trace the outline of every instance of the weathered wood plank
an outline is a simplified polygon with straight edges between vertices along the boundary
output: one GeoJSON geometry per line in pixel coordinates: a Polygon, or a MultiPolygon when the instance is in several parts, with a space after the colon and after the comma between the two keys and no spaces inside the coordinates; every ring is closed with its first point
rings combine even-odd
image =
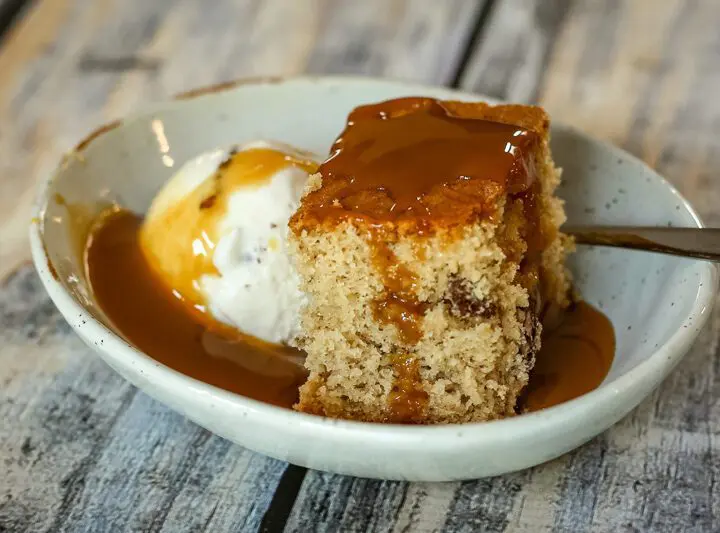
{"type": "MultiPolygon", "coordinates": [[[[333,72],[372,74],[440,83],[450,80],[482,2],[417,0],[372,0],[364,2],[317,0],[221,0],[209,3],[168,0],[146,1],[38,0],[0,50],[0,220],[0,323],[0,417],[9,423],[0,426],[0,462],[5,468],[0,476],[0,531],[256,531],[286,465],[251,453],[207,433],[128,386],[84,347],[56,312],[28,266],[10,275],[27,258],[26,231],[34,184],[51,172],[61,154],[97,124],[123,115],[147,102],[203,85],[245,76],[333,72]]],[[[378,522],[368,511],[367,523],[378,522]]]]}
{"type": "Polygon", "coordinates": [[[507,0],[494,3],[487,22],[481,33],[460,80],[460,85],[491,97],[517,102],[531,102],[536,100],[539,87],[559,30],[571,4],[571,0],[551,0],[539,2],[529,2],[522,0],[507,0]]]}
{"type": "Polygon", "coordinates": [[[470,38],[475,18],[479,16],[483,1],[450,0],[441,3],[424,0],[411,0],[407,2],[358,2],[349,0],[330,3],[321,23],[322,40],[318,41],[306,66],[306,71],[312,73],[383,74],[393,78],[408,79],[437,84],[448,84],[453,78],[460,59],[470,38]]]}

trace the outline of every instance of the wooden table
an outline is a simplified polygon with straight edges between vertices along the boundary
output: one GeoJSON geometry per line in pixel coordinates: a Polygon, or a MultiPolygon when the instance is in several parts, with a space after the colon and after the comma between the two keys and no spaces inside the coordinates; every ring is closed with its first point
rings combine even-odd
{"type": "Polygon", "coordinates": [[[29,262],[26,231],[35,182],[46,178],[64,152],[93,127],[151,102],[194,87],[246,76],[309,73],[356,73],[451,85],[519,102],[541,102],[553,116],[628,149],[666,176],[691,200],[708,223],[720,225],[720,3],[713,0],[497,0],[72,0],[0,1],[0,24],[5,30],[0,51],[0,532],[237,531],[394,531],[566,531],[571,532],[720,531],[720,313],[716,313],[689,355],[655,394],[619,424],[580,449],[535,469],[490,479],[446,484],[383,482],[308,471],[251,452],[208,433],[128,385],[86,348],[54,309],[29,262]]]}

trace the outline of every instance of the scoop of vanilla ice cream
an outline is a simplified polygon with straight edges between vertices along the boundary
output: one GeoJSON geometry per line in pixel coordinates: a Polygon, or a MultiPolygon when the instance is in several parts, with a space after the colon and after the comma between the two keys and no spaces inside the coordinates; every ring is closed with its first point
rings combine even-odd
{"type": "Polygon", "coordinates": [[[166,184],[156,197],[146,217],[141,233],[141,245],[150,263],[177,296],[215,319],[268,342],[287,343],[299,333],[299,311],[306,298],[299,288],[299,279],[286,249],[287,222],[297,208],[306,180],[316,165],[310,155],[283,144],[258,141],[228,150],[214,150],[188,161],[166,184]]]}
{"type": "Polygon", "coordinates": [[[210,311],[216,318],[241,330],[270,342],[286,342],[299,333],[298,314],[305,297],[299,289],[299,278],[291,263],[286,247],[287,222],[296,209],[308,174],[298,168],[287,167],[273,175],[266,185],[254,189],[242,188],[230,194],[228,214],[219,222],[221,237],[214,251],[213,263],[220,275],[204,275],[200,280],[200,288],[206,295],[210,311]]]}

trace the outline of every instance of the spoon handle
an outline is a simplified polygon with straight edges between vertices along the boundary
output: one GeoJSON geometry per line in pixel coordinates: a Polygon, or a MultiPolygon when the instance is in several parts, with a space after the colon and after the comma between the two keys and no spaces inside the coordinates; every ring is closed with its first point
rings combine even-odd
{"type": "Polygon", "coordinates": [[[720,229],[710,228],[638,227],[604,226],[578,226],[576,227],[563,227],[561,231],[574,237],[578,244],[619,247],[656,252],[692,258],[720,261],[720,229]]]}

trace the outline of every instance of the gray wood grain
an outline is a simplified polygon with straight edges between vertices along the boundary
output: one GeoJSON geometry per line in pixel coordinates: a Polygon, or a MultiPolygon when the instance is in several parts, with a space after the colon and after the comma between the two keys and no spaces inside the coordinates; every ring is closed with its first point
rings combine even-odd
{"type": "MultiPolygon", "coordinates": [[[[494,2],[488,18],[460,80],[461,86],[491,97],[516,102],[532,102],[536,100],[540,84],[558,34],[572,2],[568,0],[551,0],[543,1],[507,0],[502,2],[494,2]]],[[[599,21],[606,21],[609,17],[599,16],[599,21]]]]}

